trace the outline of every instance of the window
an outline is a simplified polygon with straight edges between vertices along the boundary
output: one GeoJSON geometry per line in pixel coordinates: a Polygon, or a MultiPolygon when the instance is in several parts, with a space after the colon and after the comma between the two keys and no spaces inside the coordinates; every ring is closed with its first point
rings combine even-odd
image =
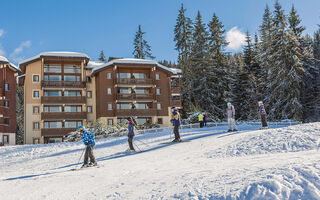
{"type": "Polygon", "coordinates": [[[156,90],[156,95],[160,95],[160,89],[158,87],[156,90]]]}
{"type": "Polygon", "coordinates": [[[136,107],[134,108],[139,109],[149,109],[149,105],[145,103],[137,103],[133,105],[136,107]]]}
{"type": "Polygon", "coordinates": [[[92,91],[87,91],[87,98],[92,98],[92,91]]]}
{"type": "Polygon", "coordinates": [[[33,75],[33,81],[34,83],[39,82],[39,75],[33,75]]]}
{"type": "Polygon", "coordinates": [[[162,118],[158,118],[158,124],[163,124],[163,119],[162,118]]]}
{"type": "Polygon", "coordinates": [[[33,129],[35,130],[39,130],[39,122],[33,122],[33,129]]]}
{"type": "Polygon", "coordinates": [[[176,95],[174,96],[173,97],[172,95],[171,100],[175,101],[179,101],[180,100],[180,96],[176,95]]]}
{"type": "Polygon", "coordinates": [[[62,112],[62,106],[44,106],[44,112],[62,112]]]}
{"type": "Polygon", "coordinates": [[[157,72],[156,75],[156,80],[160,80],[160,76],[157,72]]]}
{"type": "Polygon", "coordinates": [[[130,73],[117,73],[117,78],[131,78],[131,77],[130,73]]]}
{"type": "Polygon", "coordinates": [[[3,135],[3,144],[9,144],[9,135],[3,135]]]}
{"type": "Polygon", "coordinates": [[[39,144],[40,143],[40,139],[38,138],[33,138],[33,144],[39,144]]]}
{"type": "Polygon", "coordinates": [[[78,105],[78,106],[71,105],[73,106],[67,105],[69,106],[65,106],[64,109],[65,112],[82,112],[82,106],[78,105]]]}
{"type": "Polygon", "coordinates": [[[107,79],[111,79],[111,72],[107,72],[107,79]]]}
{"type": "Polygon", "coordinates": [[[133,73],[134,78],[139,79],[144,79],[148,78],[148,74],[142,73],[133,73]]]}
{"type": "Polygon", "coordinates": [[[92,113],[92,106],[87,106],[87,111],[88,113],[92,113]]]}
{"type": "Polygon", "coordinates": [[[9,101],[5,100],[3,102],[3,106],[5,107],[9,107],[9,101]]]}
{"type": "Polygon", "coordinates": [[[138,88],[135,89],[136,94],[148,94],[149,93],[148,89],[138,88]]]}
{"type": "Polygon", "coordinates": [[[66,128],[77,128],[77,127],[82,125],[82,121],[65,121],[64,126],[66,128]]]}
{"type": "Polygon", "coordinates": [[[9,90],[9,86],[8,83],[5,83],[5,91],[8,91],[9,90]]]}
{"type": "Polygon", "coordinates": [[[119,93],[122,94],[131,94],[131,89],[129,88],[120,88],[119,93]]]}
{"type": "Polygon", "coordinates": [[[44,128],[62,128],[62,122],[58,121],[45,121],[44,124],[44,128]]]}
{"type": "Polygon", "coordinates": [[[118,103],[117,105],[117,109],[131,109],[132,108],[132,104],[128,103],[118,103]]]}
{"type": "Polygon", "coordinates": [[[76,81],[80,81],[80,76],[65,75],[64,77],[64,81],[71,81],[69,82],[76,81]]]}
{"type": "Polygon", "coordinates": [[[39,106],[34,106],[33,109],[33,114],[39,114],[39,106]]]}
{"type": "Polygon", "coordinates": [[[81,96],[81,91],[64,91],[64,96],[81,96]]]}
{"type": "Polygon", "coordinates": [[[86,78],[86,82],[89,83],[91,83],[91,77],[87,76],[86,78]]]}
{"type": "Polygon", "coordinates": [[[59,64],[46,64],[44,67],[44,72],[47,73],[61,73],[61,65],[59,64]]]}
{"type": "Polygon", "coordinates": [[[55,91],[45,90],[44,92],[44,96],[62,96],[62,91],[55,91]]]}
{"type": "Polygon", "coordinates": [[[137,117],[139,118],[135,119],[136,123],[139,124],[146,124],[147,122],[151,122],[151,118],[137,117]]]}
{"type": "Polygon", "coordinates": [[[4,117],[3,122],[5,125],[9,125],[9,118],[5,118],[4,117]]]}
{"type": "Polygon", "coordinates": [[[107,88],[107,94],[109,94],[110,96],[111,92],[111,88],[107,88]]]}
{"type": "Polygon", "coordinates": [[[112,110],[112,104],[108,104],[108,110],[112,110]]]}
{"type": "Polygon", "coordinates": [[[161,104],[159,102],[157,105],[157,109],[160,110],[161,110],[161,104]]]}
{"type": "Polygon", "coordinates": [[[72,65],[68,64],[69,65],[64,65],[64,73],[80,73],[80,66],[76,65],[72,65]]]}
{"type": "Polygon", "coordinates": [[[60,75],[45,75],[44,78],[44,80],[51,81],[61,81],[62,80],[62,76],[60,75]]]}
{"type": "Polygon", "coordinates": [[[108,119],[108,125],[113,125],[113,119],[108,119]]]}
{"type": "Polygon", "coordinates": [[[38,90],[34,90],[33,93],[33,98],[39,98],[39,91],[38,90]]]}

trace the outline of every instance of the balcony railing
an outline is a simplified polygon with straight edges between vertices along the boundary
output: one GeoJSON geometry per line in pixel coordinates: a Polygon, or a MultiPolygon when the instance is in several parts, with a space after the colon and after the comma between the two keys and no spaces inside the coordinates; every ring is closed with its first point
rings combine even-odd
{"type": "Polygon", "coordinates": [[[181,93],[181,89],[178,87],[172,87],[171,89],[171,93],[179,93],[180,94],[181,93]]]}
{"type": "Polygon", "coordinates": [[[181,107],[182,105],[181,106],[181,101],[179,100],[171,100],[171,104],[170,102],[171,106],[177,107],[181,107]]]}
{"type": "Polygon", "coordinates": [[[65,119],[75,119],[73,120],[80,119],[86,119],[87,117],[87,113],[85,112],[42,112],[41,115],[41,119],[44,120],[48,120],[65,119]]]}
{"type": "Polygon", "coordinates": [[[42,80],[41,85],[43,87],[70,87],[79,88],[83,88],[87,85],[86,84],[85,82],[75,81],[54,81],[42,80]]]}
{"type": "Polygon", "coordinates": [[[122,78],[117,78],[116,81],[117,84],[121,84],[136,85],[151,85],[153,84],[153,80],[151,79],[138,79],[122,78]]]}
{"type": "Polygon", "coordinates": [[[153,116],[157,115],[157,110],[152,108],[153,109],[119,109],[115,110],[116,117],[117,116],[153,116]]]}
{"type": "Polygon", "coordinates": [[[46,137],[50,136],[52,137],[63,136],[67,135],[71,132],[73,132],[77,129],[75,128],[42,128],[41,131],[41,136],[45,136],[46,137]]]}
{"type": "Polygon", "coordinates": [[[86,103],[86,97],[84,96],[57,96],[42,96],[41,99],[41,103],[44,104],[55,104],[55,103],[59,104],[76,103],[82,104],[86,103]]]}
{"type": "Polygon", "coordinates": [[[117,96],[117,100],[150,100],[154,99],[154,95],[152,94],[122,94],[118,93],[117,96]]]}

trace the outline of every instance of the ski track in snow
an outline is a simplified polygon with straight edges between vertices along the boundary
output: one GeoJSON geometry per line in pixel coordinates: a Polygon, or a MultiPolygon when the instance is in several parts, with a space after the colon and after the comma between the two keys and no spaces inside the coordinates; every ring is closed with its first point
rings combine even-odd
{"type": "Polygon", "coordinates": [[[1,199],[130,199],[210,199],[214,200],[239,199],[286,199],[290,200],[303,199],[313,200],[320,199],[320,123],[311,123],[286,127],[260,130],[258,126],[239,126],[241,131],[228,133],[224,131],[228,127],[215,127],[199,129],[188,129],[182,130],[182,139],[192,141],[178,144],[160,144],[169,140],[170,136],[168,132],[149,133],[136,136],[135,144],[145,151],[133,154],[117,154],[127,148],[127,137],[111,137],[97,140],[94,153],[100,166],[74,171],[70,169],[78,168],[82,165],[77,163],[84,148],[82,142],[41,145],[9,146],[0,148],[0,185],[1,199]]]}

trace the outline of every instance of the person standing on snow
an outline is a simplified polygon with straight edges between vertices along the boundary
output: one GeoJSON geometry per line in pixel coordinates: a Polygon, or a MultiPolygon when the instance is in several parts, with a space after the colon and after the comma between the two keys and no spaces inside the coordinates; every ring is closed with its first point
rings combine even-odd
{"type": "Polygon", "coordinates": [[[200,128],[203,128],[203,124],[204,116],[202,113],[199,113],[198,118],[198,120],[200,124],[200,128]]]}
{"type": "Polygon", "coordinates": [[[128,122],[127,120],[128,126],[128,139],[129,149],[131,152],[135,152],[135,150],[133,144],[133,139],[135,135],[134,132],[134,128],[135,124],[131,117],[129,117],[127,118],[128,122]]]}
{"type": "Polygon", "coordinates": [[[97,161],[96,163],[95,157],[93,153],[93,150],[95,146],[95,141],[93,133],[90,132],[86,130],[84,126],[80,126],[76,129],[79,134],[80,132],[81,139],[86,147],[85,151],[84,160],[84,164],[81,166],[84,167],[97,166],[97,161]],[[88,165],[88,161],[90,157],[90,162],[88,165]]]}
{"type": "Polygon", "coordinates": [[[170,121],[171,123],[174,127],[174,131],[175,139],[171,142],[180,142],[182,141],[180,137],[179,128],[181,123],[181,119],[180,114],[177,109],[178,108],[173,107],[171,108],[172,114],[172,119],[170,121]]]}
{"type": "Polygon", "coordinates": [[[228,128],[229,126],[228,132],[234,131],[238,131],[237,130],[235,122],[235,110],[233,105],[229,102],[227,104],[227,110],[228,124],[228,128]]]}
{"type": "Polygon", "coordinates": [[[204,112],[204,117],[203,124],[204,122],[204,127],[208,126],[207,125],[208,116],[206,112],[204,112]]]}
{"type": "Polygon", "coordinates": [[[266,115],[266,109],[265,111],[264,105],[262,101],[259,101],[258,104],[259,108],[259,112],[261,120],[262,128],[268,128],[268,126],[266,117],[267,113],[266,115]]]}

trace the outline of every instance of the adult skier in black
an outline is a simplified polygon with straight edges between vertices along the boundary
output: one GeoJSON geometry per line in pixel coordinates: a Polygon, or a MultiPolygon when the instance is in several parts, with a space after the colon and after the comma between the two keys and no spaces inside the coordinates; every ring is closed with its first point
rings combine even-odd
{"type": "Polygon", "coordinates": [[[174,127],[174,131],[175,139],[171,142],[180,142],[182,141],[180,137],[179,128],[181,123],[181,119],[180,114],[177,109],[178,108],[173,107],[171,108],[172,114],[172,119],[170,121],[174,127]]]}

